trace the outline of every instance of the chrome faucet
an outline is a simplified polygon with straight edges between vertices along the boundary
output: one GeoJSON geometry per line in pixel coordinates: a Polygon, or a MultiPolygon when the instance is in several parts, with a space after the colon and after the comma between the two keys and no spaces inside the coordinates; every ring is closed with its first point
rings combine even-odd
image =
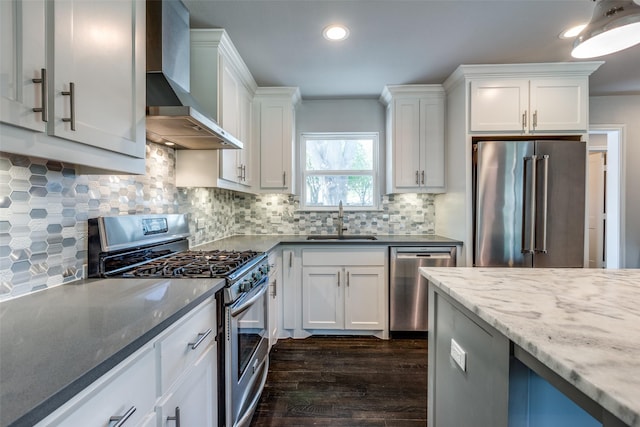
{"type": "Polygon", "coordinates": [[[342,238],[344,233],[347,229],[344,225],[344,216],[342,200],[339,201],[338,218],[338,238],[342,238]]]}

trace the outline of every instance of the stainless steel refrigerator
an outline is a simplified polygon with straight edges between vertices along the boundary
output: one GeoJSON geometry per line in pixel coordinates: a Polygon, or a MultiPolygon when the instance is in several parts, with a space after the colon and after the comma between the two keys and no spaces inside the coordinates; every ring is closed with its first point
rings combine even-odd
{"type": "Polygon", "coordinates": [[[585,175],[586,143],[581,141],[559,140],[534,140],[530,141],[480,141],[473,144],[474,223],[474,267],[584,267],[585,199],[585,175]]]}

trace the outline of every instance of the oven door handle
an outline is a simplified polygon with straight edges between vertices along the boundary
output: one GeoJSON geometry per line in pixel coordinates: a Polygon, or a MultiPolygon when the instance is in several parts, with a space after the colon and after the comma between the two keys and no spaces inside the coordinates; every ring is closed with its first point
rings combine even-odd
{"type": "Polygon", "coordinates": [[[255,294],[245,301],[241,301],[242,303],[236,307],[231,306],[230,311],[230,316],[235,317],[241,313],[246,310],[266,292],[268,288],[268,276],[265,276],[260,282],[259,287],[253,289],[258,289],[255,294]]]}

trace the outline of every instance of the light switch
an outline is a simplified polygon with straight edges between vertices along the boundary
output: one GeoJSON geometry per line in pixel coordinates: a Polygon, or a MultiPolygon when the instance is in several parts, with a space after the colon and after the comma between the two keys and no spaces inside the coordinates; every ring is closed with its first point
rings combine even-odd
{"type": "Polygon", "coordinates": [[[456,363],[462,370],[464,372],[466,372],[466,358],[467,354],[459,344],[452,338],[451,341],[451,345],[450,354],[452,358],[456,363]]]}

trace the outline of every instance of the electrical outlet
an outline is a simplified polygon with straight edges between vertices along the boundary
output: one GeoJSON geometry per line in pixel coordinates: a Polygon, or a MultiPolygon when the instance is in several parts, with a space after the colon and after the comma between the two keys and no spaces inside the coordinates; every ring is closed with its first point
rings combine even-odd
{"type": "Polygon", "coordinates": [[[425,218],[423,214],[417,214],[413,216],[413,222],[416,223],[423,223],[425,222],[425,218]]]}
{"type": "Polygon", "coordinates": [[[459,366],[463,372],[466,372],[466,360],[467,354],[459,344],[452,338],[451,341],[451,346],[450,353],[451,357],[455,362],[459,366]]]}
{"type": "Polygon", "coordinates": [[[282,218],[281,215],[272,215],[270,218],[270,222],[273,224],[279,224],[282,222],[282,218]]]}
{"type": "Polygon", "coordinates": [[[197,218],[196,221],[196,229],[199,230],[205,228],[205,220],[202,218],[197,218]]]}

